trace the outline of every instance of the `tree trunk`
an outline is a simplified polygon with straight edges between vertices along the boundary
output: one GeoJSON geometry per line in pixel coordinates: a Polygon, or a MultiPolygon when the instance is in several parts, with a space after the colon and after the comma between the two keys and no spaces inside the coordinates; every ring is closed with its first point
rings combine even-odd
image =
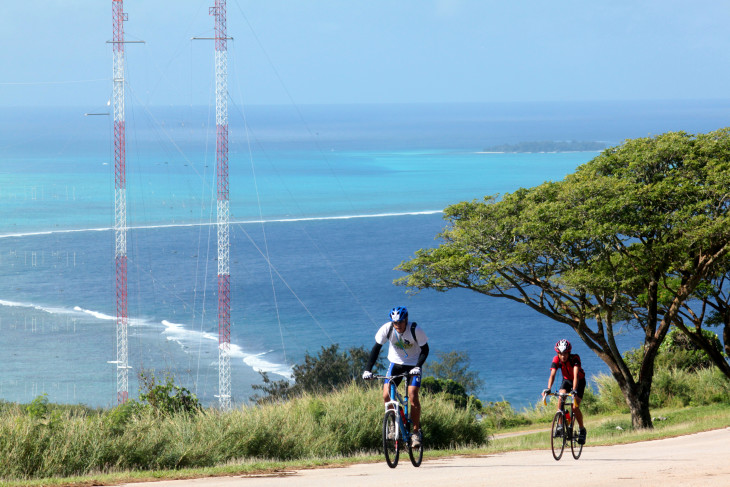
{"type": "Polygon", "coordinates": [[[610,367],[614,378],[617,382],[623,394],[627,405],[631,413],[632,425],[635,429],[653,428],[653,425],[649,408],[649,394],[651,382],[647,388],[646,384],[634,383],[633,379],[627,379],[620,371],[617,367],[610,367]]]}
{"type": "Polygon", "coordinates": [[[649,407],[649,392],[650,388],[643,387],[639,384],[632,385],[623,380],[619,384],[631,413],[632,425],[634,429],[638,429],[653,428],[653,424],[649,407]]]}

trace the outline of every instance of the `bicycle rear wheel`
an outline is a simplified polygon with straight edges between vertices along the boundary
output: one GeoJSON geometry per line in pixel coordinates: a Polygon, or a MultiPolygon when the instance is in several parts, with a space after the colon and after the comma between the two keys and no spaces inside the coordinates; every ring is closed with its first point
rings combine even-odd
{"type": "Polygon", "coordinates": [[[408,447],[408,451],[411,462],[413,466],[418,467],[421,465],[423,456],[423,439],[422,432],[419,431],[419,433],[414,433],[414,435],[419,435],[419,443],[418,447],[414,448],[412,446],[412,441],[409,441],[408,447]]]}
{"type": "Polygon", "coordinates": [[[390,468],[396,468],[399,458],[398,431],[396,414],[394,410],[390,410],[385,413],[383,421],[383,448],[386,461],[390,468]]]}
{"type": "Polygon", "coordinates": [[[551,443],[552,453],[555,460],[559,460],[562,456],[565,446],[567,434],[566,433],[566,428],[564,414],[562,411],[557,411],[552,422],[551,435],[551,443]],[[558,432],[558,427],[562,427],[562,431],[558,432]]]}
{"type": "Polygon", "coordinates": [[[579,431],[575,427],[575,415],[572,413],[570,422],[571,426],[571,430],[570,443],[572,455],[576,460],[579,458],[582,452],[583,445],[578,442],[579,431]]]}

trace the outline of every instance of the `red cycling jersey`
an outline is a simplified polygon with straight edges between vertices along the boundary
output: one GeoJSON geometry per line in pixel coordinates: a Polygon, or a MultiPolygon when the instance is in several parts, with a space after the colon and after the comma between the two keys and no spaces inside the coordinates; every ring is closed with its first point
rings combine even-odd
{"type": "Polygon", "coordinates": [[[564,363],[561,362],[559,356],[555,356],[552,361],[551,368],[556,369],[560,368],[564,380],[574,381],[573,370],[576,365],[579,367],[578,378],[579,380],[585,378],[585,373],[581,366],[580,356],[576,354],[570,354],[567,361],[564,363]]]}

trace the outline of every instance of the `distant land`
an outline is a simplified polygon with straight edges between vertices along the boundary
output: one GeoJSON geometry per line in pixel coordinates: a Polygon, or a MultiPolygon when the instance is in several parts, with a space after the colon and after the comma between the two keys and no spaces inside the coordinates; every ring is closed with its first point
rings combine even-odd
{"type": "Polygon", "coordinates": [[[593,141],[530,141],[528,142],[522,142],[514,144],[503,144],[489,147],[484,149],[484,152],[524,153],[551,152],[568,152],[591,151],[599,151],[608,147],[608,143],[593,141]]]}

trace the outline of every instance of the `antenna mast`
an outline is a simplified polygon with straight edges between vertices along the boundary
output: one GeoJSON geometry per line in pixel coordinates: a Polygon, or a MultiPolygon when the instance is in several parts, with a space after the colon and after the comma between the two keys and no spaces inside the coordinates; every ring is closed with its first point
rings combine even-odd
{"type": "Polygon", "coordinates": [[[229,231],[229,218],[230,212],[228,170],[228,131],[227,82],[227,37],[226,0],[215,0],[215,5],[209,9],[209,13],[215,16],[215,64],[216,86],[216,124],[217,132],[216,145],[217,177],[217,226],[218,260],[218,308],[219,342],[219,405],[222,410],[229,410],[231,406],[230,351],[230,282],[229,259],[230,250],[229,231]]]}
{"type": "Polygon", "coordinates": [[[113,96],[115,175],[115,247],[116,293],[117,383],[117,404],[124,404],[128,399],[128,309],[127,294],[126,193],[125,120],[124,105],[124,35],[123,22],[127,20],[127,15],[123,10],[123,0],[112,0],[113,14],[113,96]]]}

